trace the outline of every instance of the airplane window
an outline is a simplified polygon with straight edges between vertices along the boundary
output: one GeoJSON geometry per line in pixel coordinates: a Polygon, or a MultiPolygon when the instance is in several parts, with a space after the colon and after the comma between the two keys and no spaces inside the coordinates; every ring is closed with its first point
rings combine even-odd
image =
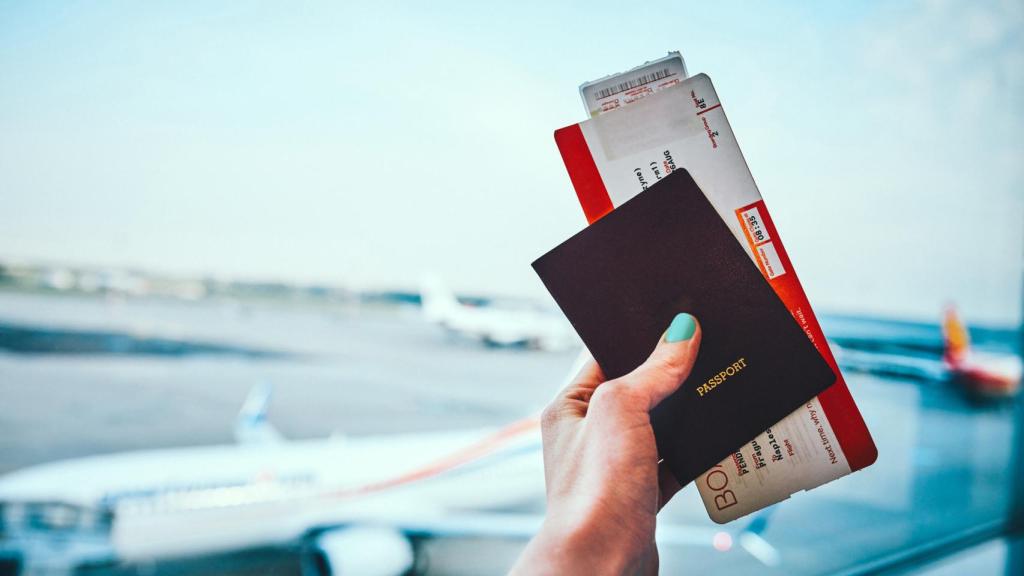
{"type": "MultiPolygon", "coordinates": [[[[992,541],[1011,543],[995,574],[1013,574],[1024,517],[1024,401],[1021,394],[1024,141],[1024,9],[998,0],[808,6],[797,12],[769,5],[587,2],[488,5],[440,0],[429,5],[314,2],[301,7],[191,4],[129,6],[25,3],[0,6],[0,355],[0,573],[201,574],[505,574],[545,518],[545,489],[538,415],[577,367],[582,343],[529,264],[587,226],[586,193],[551,134],[587,120],[581,134],[617,128],[654,147],[629,111],[706,73],[721,104],[679,121],[650,121],[662,131],[697,127],[685,140],[731,168],[702,171],[700,162],[657,141],[657,162],[616,175],[602,162],[596,173],[614,207],[682,165],[739,235],[750,208],[731,205],[737,178],[760,196],[773,224],[742,242],[782,300],[805,292],[810,306],[789,307],[797,322],[820,321],[823,355],[833,355],[879,454],[871,465],[720,525],[712,521],[695,484],[685,487],[659,515],[661,573],[820,574],[915,573],[992,541]],[[654,70],[609,86],[602,107],[581,103],[580,84],[653,61],[677,49],[686,68],[654,70]]],[[[591,160],[627,161],[629,137],[590,148],[591,160]]],[[[805,437],[837,454],[821,421],[805,437]]],[[[686,93],[686,106],[708,106],[686,93]]]]}
{"type": "Polygon", "coordinates": [[[76,525],[80,519],[80,515],[79,510],[70,506],[58,504],[51,504],[45,506],[42,511],[42,522],[46,528],[57,530],[70,528],[76,525]]]}

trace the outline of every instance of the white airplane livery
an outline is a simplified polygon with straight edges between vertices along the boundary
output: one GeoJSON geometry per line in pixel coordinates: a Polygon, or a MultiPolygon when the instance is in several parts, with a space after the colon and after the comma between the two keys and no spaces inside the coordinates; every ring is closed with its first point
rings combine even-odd
{"type": "Polygon", "coordinates": [[[542,494],[539,424],[532,417],[498,429],[356,438],[336,436],[326,439],[286,442],[265,422],[266,388],[257,388],[250,395],[236,425],[238,445],[159,450],[85,458],[43,465],[10,474],[0,480],[0,549],[18,553],[23,573],[60,573],[80,565],[208,554],[309,539],[311,553],[320,557],[306,564],[337,574],[403,574],[414,565],[410,534],[453,533],[487,525],[480,510],[530,501],[542,494]]]}
{"type": "MultiPolygon", "coordinates": [[[[406,574],[416,569],[415,539],[447,536],[529,538],[541,524],[540,515],[499,512],[544,498],[539,421],[532,416],[500,428],[364,437],[335,436],[319,440],[285,441],[266,421],[269,387],[256,387],[250,394],[236,422],[237,444],[134,452],[56,462],[14,472],[0,479],[0,557],[16,562],[15,574],[70,574],[77,566],[140,562],[232,552],[266,546],[300,543],[303,573],[377,576],[406,574]]],[[[722,534],[714,530],[671,525],[659,527],[658,541],[681,545],[720,546],[722,534]]]]}
{"type": "Polygon", "coordinates": [[[443,327],[452,333],[493,346],[517,346],[545,350],[566,350],[580,345],[580,339],[561,315],[523,307],[505,309],[494,306],[470,306],[463,304],[437,277],[429,276],[421,281],[422,310],[426,319],[443,327]]]}

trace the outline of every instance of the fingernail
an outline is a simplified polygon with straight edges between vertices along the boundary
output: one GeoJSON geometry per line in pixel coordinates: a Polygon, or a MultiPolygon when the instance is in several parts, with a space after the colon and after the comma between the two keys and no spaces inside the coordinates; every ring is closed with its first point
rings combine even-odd
{"type": "Polygon", "coordinates": [[[696,322],[693,316],[687,313],[680,313],[675,316],[667,330],[665,338],[667,342],[674,343],[688,340],[694,335],[696,328],[696,322]]]}

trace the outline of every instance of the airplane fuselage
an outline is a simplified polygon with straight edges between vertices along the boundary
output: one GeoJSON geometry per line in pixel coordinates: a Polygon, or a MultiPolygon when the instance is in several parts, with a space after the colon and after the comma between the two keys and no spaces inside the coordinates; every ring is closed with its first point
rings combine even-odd
{"type": "Polygon", "coordinates": [[[87,536],[95,544],[90,550],[94,556],[133,560],[219,552],[293,541],[316,529],[365,524],[399,526],[441,514],[517,504],[543,495],[543,476],[538,426],[532,418],[501,429],[351,438],[346,437],[267,444],[215,446],[151,451],[85,458],[37,466],[0,478],[0,502],[3,507],[5,532],[0,545],[62,534],[80,541],[87,536]]]}

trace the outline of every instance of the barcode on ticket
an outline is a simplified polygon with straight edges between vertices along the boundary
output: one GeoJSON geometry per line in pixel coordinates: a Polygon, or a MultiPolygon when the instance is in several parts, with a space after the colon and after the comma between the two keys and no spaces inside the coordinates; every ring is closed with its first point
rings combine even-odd
{"type": "Polygon", "coordinates": [[[641,86],[666,78],[673,75],[667,67],[652,73],[643,75],[637,78],[621,82],[613,86],[599,90],[595,94],[596,99],[600,100],[620,93],[641,86]]]}
{"type": "Polygon", "coordinates": [[[685,64],[679,52],[671,52],[666,56],[619,74],[612,75],[581,85],[580,92],[588,113],[592,117],[618,108],[665,88],[679,83],[686,79],[687,75],[685,64]]]}

